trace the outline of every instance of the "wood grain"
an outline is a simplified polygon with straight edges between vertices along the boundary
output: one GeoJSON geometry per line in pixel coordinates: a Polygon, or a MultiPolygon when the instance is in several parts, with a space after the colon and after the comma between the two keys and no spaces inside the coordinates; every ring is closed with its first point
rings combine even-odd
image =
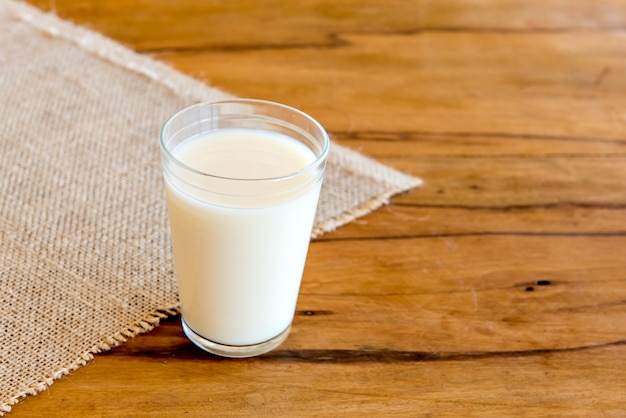
{"type": "Polygon", "coordinates": [[[33,5],[98,31],[201,80],[238,95],[289,103],[317,117],[337,142],[425,180],[426,186],[394,198],[388,206],[312,242],[292,334],[278,350],[256,359],[223,360],[199,351],[183,336],[178,318],[166,319],[159,328],[97,357],[92,363],[55,383],[49,390],[16,406],[11,416],[215,416],[236,415],[317,416],[623,416],[626,369],[626,83],[626,1],[512,0],[377,1],[212,1],[30,0],[33,5]]]}

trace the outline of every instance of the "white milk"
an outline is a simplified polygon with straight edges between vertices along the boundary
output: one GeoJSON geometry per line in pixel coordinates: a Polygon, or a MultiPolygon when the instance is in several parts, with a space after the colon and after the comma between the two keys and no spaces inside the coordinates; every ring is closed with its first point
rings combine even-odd
{"type": "MultiPolygon", "coordinates": [[[[235,182],[227,186],[207,176],[206,187],[226,194],[251,193],[256,197],[241,199],[202,191],[165,175],[167,198],[182,314],[189,327],[204,338],[226,345],[252,345],[272,339],[290,326],[293,317],[321,183],[317,181],[309,187],[268,198],[274,187],[271,183],[263,186],[254,181],[235,182]]],[[[172,153],[176,158],[196,170],[217,176],[252,179],[283,176],[301,169],[315,160],[315,154],[300,142],[279,134],[247,129],[224,129],[195,137],[179,145],[172,153]]],[[[299,184],[305,183],[314,177],[310,174],[298,179],[299,184]]]]}

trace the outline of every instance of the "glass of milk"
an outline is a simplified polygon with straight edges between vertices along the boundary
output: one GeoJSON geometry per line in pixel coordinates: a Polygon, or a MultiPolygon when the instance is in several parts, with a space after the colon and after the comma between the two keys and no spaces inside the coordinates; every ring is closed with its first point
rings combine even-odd
{"type": "Polygon", "coordinates": [[[281,104],[258,100],[240,99],[191,106],[172,116],[163,126],[160,137],[163,172],[184,332],[190,340],[206,351],[225,357],[250,357],[270,351],[283,342],[289,333],[294,314],[329,148],[329,138],[322,126],[303,112],[281,104]]]}

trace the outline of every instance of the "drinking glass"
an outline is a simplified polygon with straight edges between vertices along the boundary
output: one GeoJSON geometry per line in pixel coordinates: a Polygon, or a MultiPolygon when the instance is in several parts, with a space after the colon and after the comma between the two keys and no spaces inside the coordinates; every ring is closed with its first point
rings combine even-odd
{"type": "Polygon", "coordinates": [[[160,142],[165,187],[183,329],[188,338],[199,347],[214,354],[227,357],[247,357],[259,355],[275,348],[287,338],[292,324],[330,144],[327,133],[319,123],[305,113],[283,104],[251,99],[236,99],[195,105],[176,113],[161,127],[160,142]]]}

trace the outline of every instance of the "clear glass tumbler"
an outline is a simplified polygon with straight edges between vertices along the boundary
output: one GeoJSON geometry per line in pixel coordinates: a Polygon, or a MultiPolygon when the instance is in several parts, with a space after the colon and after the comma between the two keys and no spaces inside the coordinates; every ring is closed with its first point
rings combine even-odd
{"type": "Polygon", "coordinates": [[[301,111],[281,104],[251,99],[238,99],[191,106],[172,116],[163,126],[160,137],[163,172],[184,332],[190,340],[206,351],[226,357],[250,357],[270,351],[286,340],[292,323],[330,144],[328,135],[320,124],[301,111]]]}

